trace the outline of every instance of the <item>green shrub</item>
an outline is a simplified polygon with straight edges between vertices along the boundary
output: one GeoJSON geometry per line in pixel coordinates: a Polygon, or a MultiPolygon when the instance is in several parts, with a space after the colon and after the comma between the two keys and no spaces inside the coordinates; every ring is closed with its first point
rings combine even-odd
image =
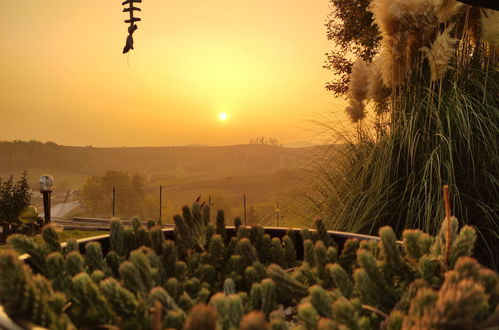
{"type": "MultiPolygon", "coordinates": [[[[81,255],[76,247],[65,254],[56,251],[56,237],[47,234],[48,239],[39,242],[16,234],[8,240],[18,252],[31,254],[30,267],[17,258],[18,254],[8,249],[0,250],[0,301],[9,315],[20,324],[30,322],[50,328],[82,327],[87,328],[113,324],[125,329],[151,328],[161,322],[164,327],[193,329],[201,326],[211,329],[255,328],[286,329],[295,321],[304,329],[370,329],[384,326],[390,329],[443,329],[466,326],[494,324],[499,301],[499,275],[471,258],[476,234],[473,228],[465,226],[458,231],[457,220],[451,220],[452,244],[446,245],[446,235],[433,237],[418,231],[404,231],[402,244],[396,241],[395,233],[388,227],[380,229],[380,241],[347,240],[341,247],[331,240],[327,249],[319,230],[314,244],[312,239],[304,239],[304,261],[296,260],[296,251],[289,235],[280,239],[269,239],[269,258],[261,260],[256,243],[266,241],[263,229],[254,227],[242,236],[223,241],[222,234],[214,234],[210,240],[191,240],[189,245],[165,240],[153,226],[144,234],[155,239],[142,241],[142,247],[135,248],[137,243],[121,239],[123,233],[118,223],[111,231],[112,248],[105,256],[98,242],[90,242],[85,247],[85,255],[81,255]],[[447,260],[445,247],[451,246],[447,260]],[[271,262],[281,261],[287,268],[271,262]]],[[[193,222],[205,222],[202,215],[184,209],[183,219],[193,222]]],[[[135,235],[143,228],[136,222],[135,235]]],[[[313,238],[312,231],[304,231],[306,237],[313,238]]]]}

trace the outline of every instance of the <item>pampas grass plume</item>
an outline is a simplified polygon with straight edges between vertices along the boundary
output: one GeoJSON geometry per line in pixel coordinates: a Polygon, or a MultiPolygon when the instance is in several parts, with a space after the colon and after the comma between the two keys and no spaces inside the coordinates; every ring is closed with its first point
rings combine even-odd
{"type": "Polygon", "coordinates": [[[357,59],[352,68],[352,71],[350,75],[350,79],[347,96],[350,101],[350,105],[346,109],[347,114],[349,115],[353,123],[357,122],[365,117],[364,105],[363,102],[367,95],[368,89],[368,80],[370,72],[369,68],[366,62],[360,59],[357,59]]]}
{"type": "Polygon", "coordinates": [[[493,47],[499,46],[499,11],[489,10],[484,10],[481,16],[482,38],[487,42],[493,47]]]}
{"type": "Polygon", "coordinates": [[[369,75],[369,69],[367,63],[360,59],[356,59],[358,60],[353,64],[352,71],[350,75],[350,79],[347,96],[351,100],[355,100],[361,102],[366,98],[367,92],[367,82],[369,75]]]}
{"type": "Polygon", "coordinates": [[[435,14],[437,17],[439,23],[444,23],[448,21],[451,17],[455,15],[460,8],[461,8],[462,4],[454,0],[431,0],[435,9],[435,14]]]}
{"type": "Polygon", "coordinates": [[[438,33],[438,34],[431,46],[431,48],[423,47],[422,50],[425,53],[430,65],[431,71],[431,80],[435,81],[443,77],[445,73],[449,67],[449,62],[454,53],[456,43],[457,39],[451,37],[450,32],[454,25],[447,27],[443,32],[438,33]]]}
{"type": "Polygon", "coordinates": [[[346,112],[349,116],[352,122],[355,123],[361,120],[366,117],[365,110],[365,105],[361,102],[355,100],[351,100],[349,105],[345,110],[346,112]]]}
{"type": "Polygon", "coordinates": [[[384,102],[389,95],[389,91],[385,85],[382,74],[382,62],[383,58],[378,55],[369,66],[369,73],[367,81],[367,92],[366,99],[372,100],[378,104],[384,102]]]}

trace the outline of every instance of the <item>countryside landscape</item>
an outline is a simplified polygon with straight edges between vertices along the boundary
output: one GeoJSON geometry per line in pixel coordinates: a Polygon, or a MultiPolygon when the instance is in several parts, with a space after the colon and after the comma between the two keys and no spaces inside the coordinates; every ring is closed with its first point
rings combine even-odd
{"type": "Polygon", "coordinates": [[[0,230],[0,329],[184,329],[189,330],[478,329],[499,330],[499,4],[492,0],[337,0],[272,2],[256,0],[251,3],[219,0],[209,2],[130,0],[119,2],[90,0],[86,3],[27,0],[22,2],[8,0],[0,10],[1,42],[6,46],[0,54],[0,230]]]}

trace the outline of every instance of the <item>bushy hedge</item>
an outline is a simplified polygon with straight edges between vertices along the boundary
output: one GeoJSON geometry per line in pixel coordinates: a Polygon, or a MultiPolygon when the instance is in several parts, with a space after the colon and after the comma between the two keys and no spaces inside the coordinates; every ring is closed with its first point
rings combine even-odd
{"type": "Polygon", "coordinates": [[[110,231],[110,250],[105,256],[98,241],[87,243],[83,255],[74,239],[62,249],[54,229],[48,225],[43,232],[43,242],[38,243],[32,238],[15,234],[7,242],[16,250],[0,250],[0,300],[9,315],[19,324],[36,324],[55,329],[78,328],[91,328],[103,325],[114,325],[124,329],[290,329],[450,329],[485,329],[494,325],[499,313],[499,275],[493,271],[483,267],[471,258],[476,237],[474,229],[468,226],[458,229],[458,219],[451,220],[451,240],[447,246],[445,226],[435,238],[418,230],[405,230],[400,246],[391,227],[381,228],[379,241],[347,240],[340,249],[326,231],[322,221],[317,220],[317,230],[302,230],[300,240],[292,230],[282,238],[271,238],[260,226],[246,227],[236,221],[236,236],[228,238],[223,211],[218,211],[216,225],[209,223],[209,209],[195,204],[192,208],[184,207],[182,216],[175,216],[175,240],[166,240],[160,227],[144,228],[136,218],[131,229],[126,229],[120,221],[113,221],[110,231]],[[18,253],[30,253],[29,266],[18,258],[18,253]],[[303,260],[298,260],[297,245],[303,243],[303,260]]]}

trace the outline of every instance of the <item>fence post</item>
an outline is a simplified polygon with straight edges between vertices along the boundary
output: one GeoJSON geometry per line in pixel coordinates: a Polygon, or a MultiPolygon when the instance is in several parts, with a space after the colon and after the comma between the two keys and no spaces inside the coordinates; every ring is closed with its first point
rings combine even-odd
{"type": "Polygon", "coordinates": [[[112,216],[114,219],[115,215],[115,187],[113,184],[112,197],[112,216]]]}
{"type": "Polygon", "coordinates": [[[162,225],[162,185],[160,185],[159,194],[159,224],[162,225]]]}
{"type": "Polygon", "coordinates": [[[277,203],[276,208],[276,217],[277,227],[279,227],[279,218],[280,216],[279,203],[277,203]]]}
{"type": "Polygon", "coordinates": [[[246,195],[245,193],[243,197],[244,209],[244,224],[246,227],[247,223],[247,208],[246,199],[246,195]]]}

